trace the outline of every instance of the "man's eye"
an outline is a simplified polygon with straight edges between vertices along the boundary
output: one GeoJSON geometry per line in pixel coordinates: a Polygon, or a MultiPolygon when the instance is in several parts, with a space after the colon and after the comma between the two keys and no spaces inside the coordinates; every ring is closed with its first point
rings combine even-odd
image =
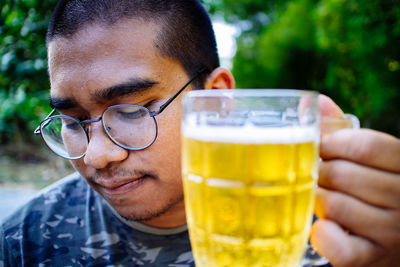
{"type": "Polygon", "coordinates": [[[64,124],[63,124],[66,128],[66,129],[70,130],[75,131],[81,130],[82,127],[81,126],[78,122],[70,121],[68,122],[64,122],[64,124]]]}
{"type": "Polygon", "coordinates": [[[121,110],[117,112],[119,117],[123,119],[137,119],[142,118],[147,115],[147,111],[143,109],[137,109],[139,110],[132,111],[126,112],[128,111],[123,111],[121,110]]]}
{"type": "Polygon", "coordinates": [[[153,100],[144,105],[143,106],[150,110],[150,108],[158,101],[155,100],[153,100]]]}

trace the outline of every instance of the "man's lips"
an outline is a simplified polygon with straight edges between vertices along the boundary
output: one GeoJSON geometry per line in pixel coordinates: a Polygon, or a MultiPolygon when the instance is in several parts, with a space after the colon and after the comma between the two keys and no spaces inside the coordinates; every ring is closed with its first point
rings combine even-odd
{"type": "Polygon", "coordinates": [[[133,190],[142,184],[146,178],[150,178],[149,176],[145,175],[140,177],[134,178],[120,178],[122,179],[117,178],[105,179],[101,181],[96,182],[99,187],[100,185],[100,190],[106,194],[109,195],[119,195],[127,193],[133,190]]]}

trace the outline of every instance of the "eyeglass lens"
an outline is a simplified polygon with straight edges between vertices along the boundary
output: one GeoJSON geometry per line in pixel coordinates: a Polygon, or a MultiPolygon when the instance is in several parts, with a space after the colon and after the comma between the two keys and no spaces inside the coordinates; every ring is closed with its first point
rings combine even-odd
{"type": "Polygon", "coordinates": [[[111,138],[117,143],[123,146],[134,149],[142,148],[152,143],[155,138],[156,132],[156,125],[154,119],[149,114],[148,110],[140,106],[128,105],[122,105],[107,109],[103,116],[103,124],[106,131],[111,138]]]}
{"type": "MultiPolygon", "coordinates": [[[[152,143],[156,137],[156,123],[154,118],[149,115],[149,111],[143,107],[135,105],[120,105],[118,106],[113,106],[105,110],[102,119],[104,130],[113,142],[127,149],[136,150],[144,148],[152,143]]],[[[82,157],[86,152],[88,144],[88,138],[84,128],[88,128],[88,125],[83,125],[77,119],[63,115],[59,115],[51,117],[43,122],[41,126],[42,135],[48,146],[57,154],[65,158],[72,159],[76,159],[82,157]]]]}

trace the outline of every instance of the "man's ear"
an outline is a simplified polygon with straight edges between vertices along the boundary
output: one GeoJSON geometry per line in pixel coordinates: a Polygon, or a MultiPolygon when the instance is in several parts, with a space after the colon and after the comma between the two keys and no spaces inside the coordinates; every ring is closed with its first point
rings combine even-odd
{"type": "Polygon", "coordinates": [[[235,86],[235,81],[233,76],[231,72],[228,70],[221,67],[217,67],[219,68],[214,69],[208,76],[204,84],[204,89],[233,89],[235,86]]]}

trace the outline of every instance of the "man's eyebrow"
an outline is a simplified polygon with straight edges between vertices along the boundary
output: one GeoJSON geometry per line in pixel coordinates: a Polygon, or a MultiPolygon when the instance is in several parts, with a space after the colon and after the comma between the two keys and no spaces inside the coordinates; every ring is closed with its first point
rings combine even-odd
{"type": "Polygon", "coordinates": [[[141,92],[152,87],[158,83],[158,82],[146,79],[131,79],[127,82],[116,85],[97,91],[94,95],[94,100],[101,103],[112,100],[119,97],[128,95],[141,92]]]}
{"type": "Polygon", "coordinates": [[[77,106],[77,103],[73,100],[69,98],[62,98],[54,97],[50,97],[50,104],[51,108],[59,110],[64,110],[73,108],[77,106]]]}
{"type": "MultiPolygon", "coordinates": [[[[145,90],[150,88],[158,83],[158,82],[146,79],[131,79],[127,82],[116,85],[97,91],[94,95],[94,100],[97,102],[102,103],[119,97],[136,93],[141,92],[145,90]]],[[[78,105],[75,100],[68,98],[50,97],[50,104],[51,108],[59,110],[65,110],[77,107],[78,105]]]]}

